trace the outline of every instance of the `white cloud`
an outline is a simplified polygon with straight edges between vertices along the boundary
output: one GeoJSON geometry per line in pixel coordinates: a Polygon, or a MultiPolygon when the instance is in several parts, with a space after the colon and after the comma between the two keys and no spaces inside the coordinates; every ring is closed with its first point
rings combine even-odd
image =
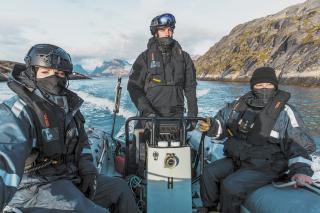
{"type": "Polygon", "coordinates": [[[60,46],[70,52],[75,63],[81,62],[87,67],[92,67],[96,63],[102,63],[103,59],[122,58],[132,61],[145,49],[150,36],[149,27],[150,21],[154,16],[164,12],[171,12],[177,17],[177,24],[174,36],[191,55],[202,54],[207,50],[224,35],[229,33],[232,28],[238,24],[279,11],[290,5],[304,1],[302,0],[270,0],[266,1],[248,0],[204,0],[200,1],[192,0],[139,0],[135,1],[125,0],[121,1],[103,0],[62,0],[50,1],[45,4],[40,4],[38,0],[21,1],[17,0],[12,0],[1,3],[0,24],[0,59],[7,60],[21,61],[29,48],[35,43],[52,43],[60,46]]]}

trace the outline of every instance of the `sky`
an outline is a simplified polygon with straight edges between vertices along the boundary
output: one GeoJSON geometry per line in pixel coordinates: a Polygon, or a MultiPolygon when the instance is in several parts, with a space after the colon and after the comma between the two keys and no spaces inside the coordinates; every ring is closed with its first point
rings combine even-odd
{"type": "Polygon", "coordinates": [[[116,58],[125,59],[132,63],[139,54],[146,49],[147,41],[151,37],[149,26],[152,18],[160,14],[167,12],[174,14],[177,22],[174,37],[190,55],[202,55],[225,35],[229,33],[233,27],[239,24],[275,13],[292,5],[304,2],[304,0],[116,0],[53,0],[49,1],[43,0],[15,0],[5,1],[0,2],[0,60],[8,60],[22,62],[25,55],[32,45],[39,43],[50,43],[61,47],[70,53],[74,64],[78,63],[83,65],[86,69],[93,69],[104,61],[116,58]]]}

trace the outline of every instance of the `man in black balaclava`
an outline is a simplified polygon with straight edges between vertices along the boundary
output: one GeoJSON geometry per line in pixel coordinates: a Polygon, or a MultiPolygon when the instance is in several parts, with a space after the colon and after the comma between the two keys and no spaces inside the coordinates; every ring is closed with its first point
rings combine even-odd
{"type": "Polygon", "coordinates": [[[313,139],[309,134],[305,127],[300,115],[294,108],[287,103],[290,97],[289,93],[278,89],[278,81],[274,69],[269,67],[262,67],[255,70],[250,81],[251,91],[233,102],[228,104],[218,112],[216,116],[210,119],[210,122],[200,122],[199,130],[216,139],[227,139],[224,144],[224,152],[225,158],[213,162],[205,167],[200,182],[200,188],[203,205],[210,210],[217,210],[219,204],[219,210],[226,213],[235,213],[240,212],[240,206],[248,194],[252,192],[258,188],[268,184],[274,179],[279,177],[289,170],[288,177],[301,183],[312,183],[311,177],[313,173],[311,166],[311,159],[309,154],[315,151],[315,144],[313,139]]]}
{"type": "Polygon", "coordinates": [[[106,208],[112,207],[116,212],[137,212],[135,201],[131,191],[124,180],[120,178],[110,177],[99,174],[93,162],[92,154],[84,126],[84,118],[80,111],[83,100],[67,88],[68,84],[68,78],[72,73],[73,66],[69,54],[59,47],[48,44],[37,44],[32,47],[25,58],[26,65],[16,64],[12,72],[12,76],[8,83],[9,88],[17,95],[6,101],[0,105],[0,209],[6,212],[63,212],[67,211],[78,212],[106,212],[106,208]]]}
{"type": "MultiPolygon", "coordinates": [[[[175,27],[175,17],[171,14],[166,13],[155,17],[151,20],[150,30],[153,37],[149,39],[147,50],[140,54],[132,66],[132,70],[129,79],[127,88],[132,100],[139,111],[141,116],[148,117],[160,116],[167,117],[181,117],[184,113],[184,96],[186,97],[188,110],[187,115],[193,117],[197,116],[198,112],[196,93],[196,73],[193,62],[189,55],[181,47],[177,41],[173,39],[173,34],[175,27]]],[[[195,127],[195,122],[190,126],[190,130],[195,127]]]]}

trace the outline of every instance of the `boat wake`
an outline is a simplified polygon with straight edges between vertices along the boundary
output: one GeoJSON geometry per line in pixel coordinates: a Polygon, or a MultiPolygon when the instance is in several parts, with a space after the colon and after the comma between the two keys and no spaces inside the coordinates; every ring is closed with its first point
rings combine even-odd
{"type": "MultiPolygon", "coordinates": [[[[105,108],[112,113],[114,106],[114,101],[108,100],[107,98],[103,98],[97,97],[88,93],[82,91],[78,91],[77,94],[86,102],[96,107],[105,109],[105,108]]],[[[127,119],[127,118],[135,116],[135,113],[121,107],[120,108],[118,115],[119,115],[127,119]]]]}
{"type": "Polygon", "coordinates": [[[198,98],[206,95],[210,92],[210,89],[200,89],[202,90],[198,90],[196,91],[197,95],[198,98]]]}

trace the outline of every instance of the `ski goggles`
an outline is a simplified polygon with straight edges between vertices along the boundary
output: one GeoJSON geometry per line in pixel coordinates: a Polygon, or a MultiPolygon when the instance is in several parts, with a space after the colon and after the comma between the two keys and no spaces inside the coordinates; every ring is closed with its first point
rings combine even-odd
{"type": "Polygon", "coordinates": [[[175,18],[172,14],[164,14],[160,16],[157,19],[157,23],[154,23],[154,26],[167,26],[174,27],[175,23],[176,23],[175,18]]]}

